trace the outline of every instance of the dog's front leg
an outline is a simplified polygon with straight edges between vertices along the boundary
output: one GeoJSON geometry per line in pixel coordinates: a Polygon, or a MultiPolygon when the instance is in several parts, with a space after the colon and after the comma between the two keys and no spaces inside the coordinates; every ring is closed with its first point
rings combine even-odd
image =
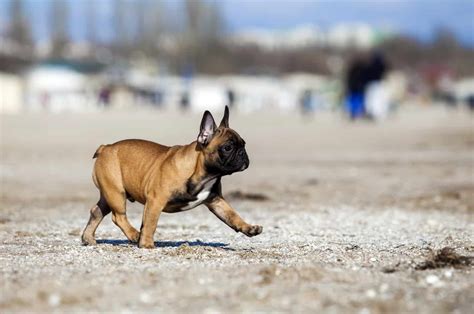
{"type": "Polygon", "coordinates": [[[241,232],[250,237],[255,236],[261,233],[263,229],[262,226],[256,225],[251,225],[245,222],[229,204],[225,201],[223,197],[217,196],[205,204],[209,209],[213,213],[222,221],[232,228],[237,232],[241,232]]]}
{"type": "Polygon", "coordinates": [[[159,217],[163,209],[164,209],[165,203],[161,198],[149,198],[145,204],[142,222],[139,241],[138,247],[143,248],[154,248],[154,234],[156,230],[159,217]]]}

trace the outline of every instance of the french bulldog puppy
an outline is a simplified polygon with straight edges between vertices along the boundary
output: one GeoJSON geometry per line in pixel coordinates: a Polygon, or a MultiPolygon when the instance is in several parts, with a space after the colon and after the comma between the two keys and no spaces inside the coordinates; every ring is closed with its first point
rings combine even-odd
{"type": "Polygon", "coordinates": [[[199,134],[196,141],[184,146],[179,145],[170,147],[148,141],[135,139],[124,140],[110,145],[101,145],[93,156],[96,160],[93,172],[93,180],[100,193],[100,199],[90,211],[90,217],[82,236],[83,245],[96,245],[95,232],[103,217],[111,212],[113,221],[131,242],[137,242],[140,248],[154,248],[154,235],[161,212],[173,213],[189,210],[203,203],[214,214],[231,228],[250,237],[261,234],[262,226],[247,224],[222,196],[221,177],[247,169],[249,165],[249,159],[245,147],[245,142],[238,133],[229,127],[229,110],[226,105],[224,116],[218,128],[209,110],[205,112],[201,122],[199,134]],[[136,201],[145,204],[140,232],[131,225],[126,215],[126,199],[136,201]]]}

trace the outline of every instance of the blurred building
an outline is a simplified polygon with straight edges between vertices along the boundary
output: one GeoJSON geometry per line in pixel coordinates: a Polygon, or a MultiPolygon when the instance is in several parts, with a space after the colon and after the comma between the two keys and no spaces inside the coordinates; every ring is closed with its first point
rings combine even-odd
{"type": "Polygon", "coordinates": [[[307,47],[329,47],[343,49],[351,48],[355,47],[364,49],[368,49],[373,47],[381,41],[393,36],[393,33],[388,30],[375,29],[367,24],[361,23],[345,23],[336,25],[325,31],[313,25],[303,25],[287,30],[250,29],[238,32],[232,36],[230,40],[233,44],[240,45],[254,45],[266,50],[285,49],[299,49],[307,47]]]}
{"type": "Polygon", "coordinates": [[[4,72],[0,72],[0,113],[16,113],[20,112],[23,108],[24,86],[22,77],[18,75],[11,73],[4,72]]]}
{"type": "Polygon", "coordinates": [[[43,110],[52,112],[71,111],[90,111],[96,109],[95,99],[95,95],[99,81],[97,75],[100,71],[101,67],[97,64],[83,63],[67,61],[53,61],[55,60],[37,64],[31,67],[24,75],[26,94],[26,109],[34,111],[43,110]]]}

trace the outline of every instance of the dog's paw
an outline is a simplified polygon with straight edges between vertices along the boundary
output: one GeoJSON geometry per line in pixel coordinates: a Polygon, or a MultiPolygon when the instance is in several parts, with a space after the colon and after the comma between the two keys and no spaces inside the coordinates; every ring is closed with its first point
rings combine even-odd
{"type": "Polygon", "coordinates": [[[154,249],[155,247],[154,242],[139,242],[138,247],[141,248],[150,249],[154,249]]]}
{"type": "Polygon", "coordinates": [[[257,235],[263,232],[263,227],[258,225],[250,225],[242,231],[243,233],[249,237],[252,237],[257,235]]]}
{"type": "Polygon", "coordinates": [[[92,246],[97,244],[96,240],[91,236],[88,236],[84,235],[81,237],[82,243],[85,246],[92,246]]]}
{"type": "Polygon", "coordinates": [[[136,231],[130,236],[129,241],[133,243],[138,243],[140,238],[140,233],[137,231],[136,231]]]}

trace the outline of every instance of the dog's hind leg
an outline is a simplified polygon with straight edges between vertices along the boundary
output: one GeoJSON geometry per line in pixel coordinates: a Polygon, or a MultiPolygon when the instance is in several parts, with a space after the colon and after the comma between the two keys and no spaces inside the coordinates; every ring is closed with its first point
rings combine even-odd
{"type": "Polygon", "coordinates": [[[90,218],[84,230],[81,238],[84,245],[95,245],[96,243],[95,236],[95,232],[98,226],[106,215],[110,213],[111,210],[107,203],[103,197],[101,197],[97,204],[91,208],[90,213],[90,218]]]}
{"type": "Polygon", "coordinates": [[[140,234],[130,223],[126,215],[126,196],[125,192],[113,191],[108,190],[105,195],[107,202],[110,207],[112,211],[112,219],[115,224],[120,228],[128,239],[132,242],[138,242],[140,234]]]}

